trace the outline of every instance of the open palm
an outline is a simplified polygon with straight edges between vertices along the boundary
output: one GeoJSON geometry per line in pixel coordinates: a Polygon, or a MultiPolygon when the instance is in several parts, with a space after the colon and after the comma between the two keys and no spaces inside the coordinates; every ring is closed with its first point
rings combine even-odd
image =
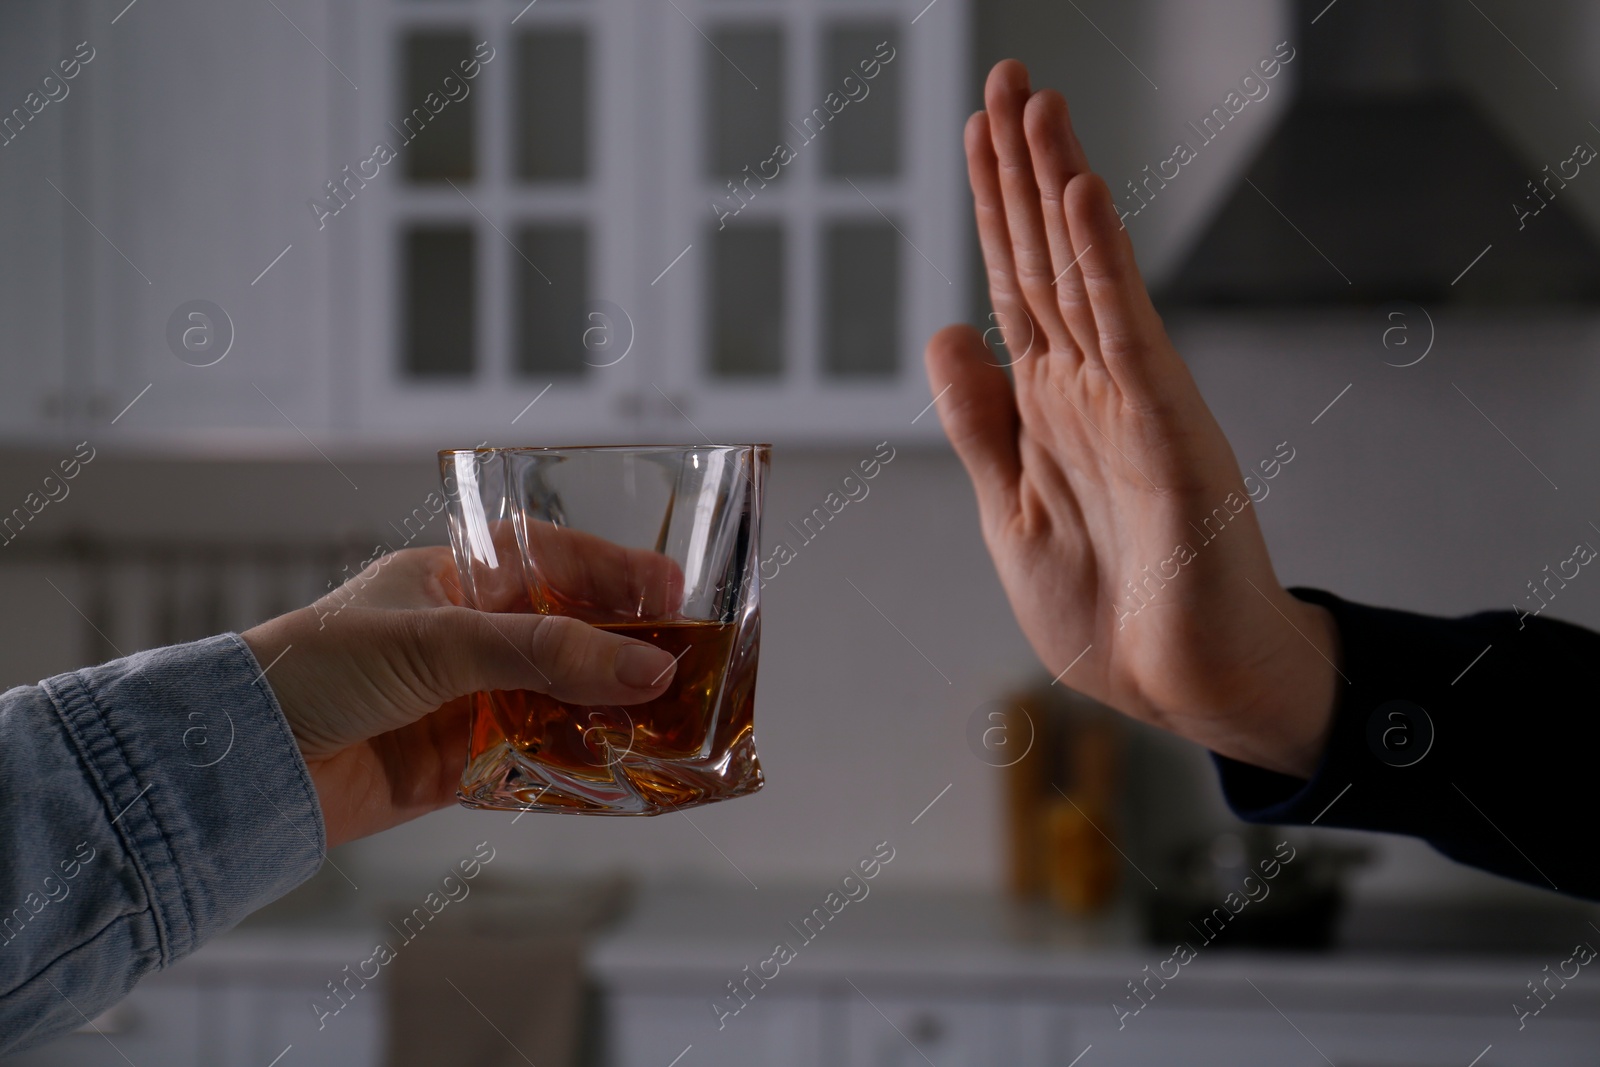
{"type": "Polygon", "coordinates": [[[1074,689],[1229,756],[1282,772],[1308,776],[1324,743],[1334,701],[1336,630],[1326,610],[1291,597],[1276,578],[1236,460],[1149,300],[1107,187],[1090,169],[1059,93],[1031,92],[1025,67],[1009,60],[994,67],[985,89],[986,106],[966,126],[966,154],[992,302],[1009,351],[1010,378],[974,328],[949,326],[930,341],[926,360],[942,423],[974,483],[986,542],[1022,627],[1044,663],[1074,689]]]}

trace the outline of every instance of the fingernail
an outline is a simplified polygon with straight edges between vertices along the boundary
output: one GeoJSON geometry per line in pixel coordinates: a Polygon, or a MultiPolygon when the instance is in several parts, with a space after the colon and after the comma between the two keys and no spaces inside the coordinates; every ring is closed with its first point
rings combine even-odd
{"type": "Polygon", "coordinates": [[[632,688],[645,689],[653,688],[670,674],[675,662],[673,657],[663,650],[647,644],[636,643],[627,645],[618,650],[614,663],[614,672],[618,681],[632,688]]]}

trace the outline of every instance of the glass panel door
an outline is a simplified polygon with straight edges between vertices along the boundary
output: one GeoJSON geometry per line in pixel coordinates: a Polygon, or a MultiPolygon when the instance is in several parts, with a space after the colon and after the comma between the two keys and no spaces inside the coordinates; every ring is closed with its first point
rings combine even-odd
{"type": "Polygon", "coordinates": [[[966,70],[964,8],[960,0],[933,8],[892,0],[677,0],[656,12],[666,65],[663,95],[674,107],[672,128],[686,133],[664,143],[651,258],[663,264],[682,252],[683,260],[657,284],[656,315],[666,337],[665,383],[658,386],[684,410],[660,410],[662,432],[725,438],[774,435],[789,439],[936,435],[936,419],[913,421],[928,401],[919,347],[938,326],[965,318],[961,86],[950,72],[966,70]]]}
{"type": "Polygon", "coordinates": [[[634,344],[630,286],[637,194],[630,129],[634,124],[636,32],[633,0],[547,0],[536,5],[498,0],[366,0],[361,14],[364,63],[375,72],[352,138],[378,138],[393,146],[398,162],[360,194],[359,303],[349,322],[359,350],[361,419],[381,436],[426,436],[444,446],[627,439],[634,422],[626,401],[641,353],[634,344]]]}

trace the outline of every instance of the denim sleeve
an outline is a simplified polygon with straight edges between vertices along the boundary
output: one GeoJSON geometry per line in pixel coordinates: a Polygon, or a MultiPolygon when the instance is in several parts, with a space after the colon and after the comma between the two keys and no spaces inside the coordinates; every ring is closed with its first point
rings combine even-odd
{"type": "Polygon", "coordinates": [[[257,661],[237,634],[138,654],[0,694],[0,1054],[28,1047],[77,1027],[127,994],[144,975],[168,966],[313,875],[326,850],[321,812],[307,768],[257,661]]]}
{"type": "Polygon", "coordinates": [[[1565,622],[1512,611],[1491,611],[1458,618],[1443,618],[1357,604],[1316,589],[1294,588],[1292,595],[1330,610],[1341,634],[1343,662],[1331,737],[1310,780],[1302,780],[1216,756],[1223,792],[1233,811],[1246,821],[1373,830],[1416,836],[1461,863],[1562,893],[1600,901],[1600,863],[1592,842],[1600,817],[1593,767],[1600,745],[1600,716],[1594,715],[1600,635],[1565,622]]]}

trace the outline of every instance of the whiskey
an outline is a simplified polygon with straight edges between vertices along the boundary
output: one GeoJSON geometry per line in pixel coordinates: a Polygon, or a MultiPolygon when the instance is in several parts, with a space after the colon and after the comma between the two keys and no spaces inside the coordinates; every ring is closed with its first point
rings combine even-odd
{"type": "Polygon", "coordinates": [[[532,691],[500,691],[474,694],[469,766],[483,756],[511,748],[522,766],[542,768],[553,774],[539,774],[549,788],[530,791],[529,801],[536,807],[563,810],[592,810],[565,787],[586,781],[601,787],[621,780],[657,811],[749,793],[761,785],[753,747],[753,696],[756,668],[755,627],[736,623],[677,621],[598,623],[596,628],[653,644],[676,657],[676,670],[664,694],[648,702],[624,706],[578,706],[532,691]],[[703,766],[702,773],[663,775],[663,762],[703,766]],[[739,649],[740,629],[750,635],[739,649]]]}

